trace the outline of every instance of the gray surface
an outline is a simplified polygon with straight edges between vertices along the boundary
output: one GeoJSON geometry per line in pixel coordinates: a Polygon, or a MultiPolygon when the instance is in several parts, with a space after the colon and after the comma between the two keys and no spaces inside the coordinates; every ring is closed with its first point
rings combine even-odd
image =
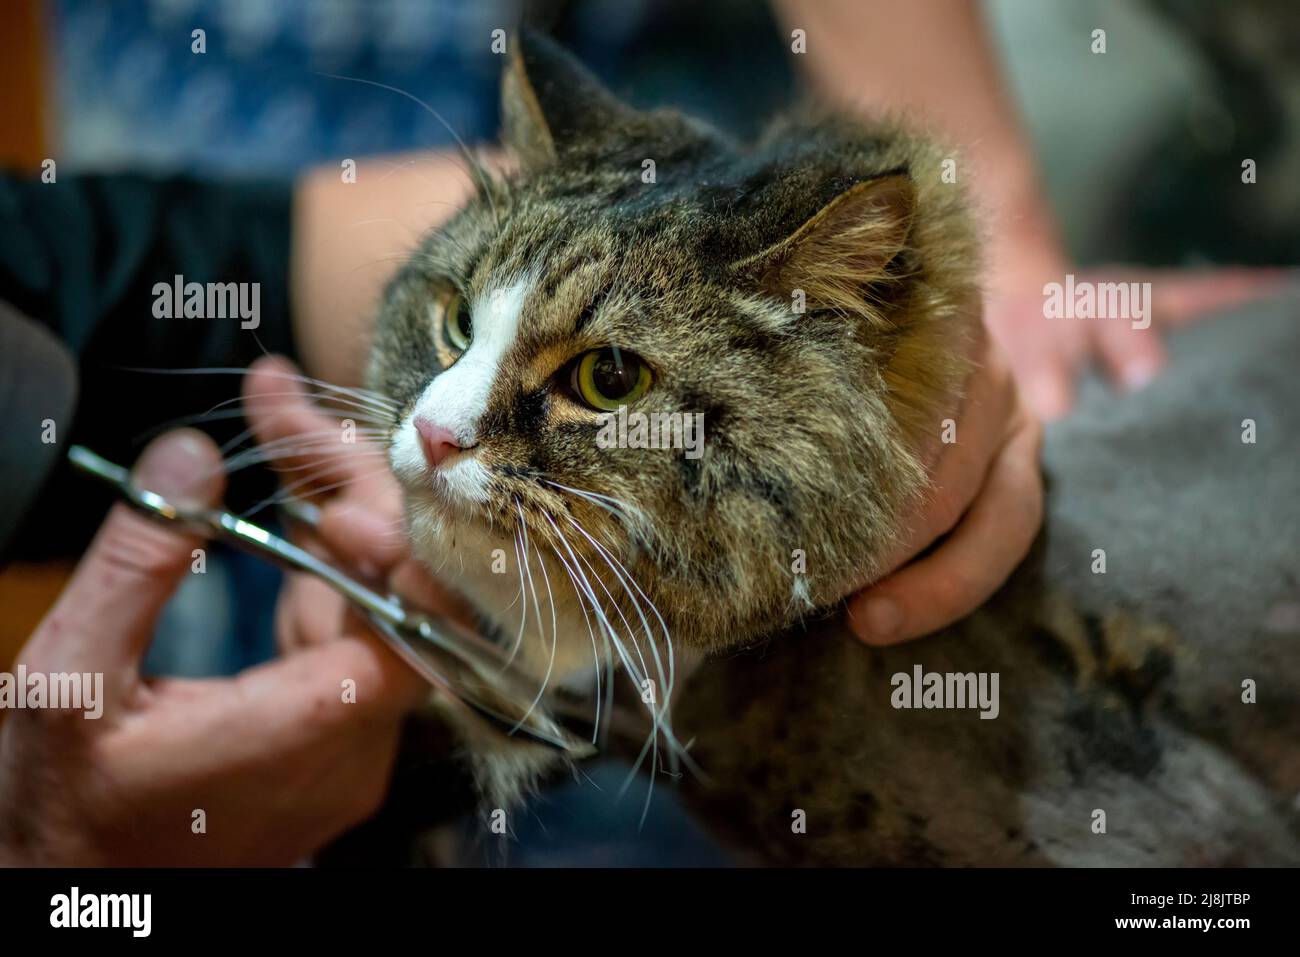
{"type": "Polygon", "coordinates": [[[1289,603],[1300,602],[1300,397],[1300,289],[1286,296],[1247,306],[1169,337],[1171,367],[1141,393],[1125,398],[1091,383],[1076,414],[1048,430],[1043,459],[1052,481],[1048,557],[1050,575],[1090,606],[1138,605],[1158,619],[1176,623],[1190,641],[1227,652],[1233,635],[1276,622],[1289,603]],[[1092,575],[1089,558],[1093,547],[1107,550],[1107,575],[1092,575]],[[1256,445],[1242,443],[1242,420],[1256,421],[1256,445]]]}

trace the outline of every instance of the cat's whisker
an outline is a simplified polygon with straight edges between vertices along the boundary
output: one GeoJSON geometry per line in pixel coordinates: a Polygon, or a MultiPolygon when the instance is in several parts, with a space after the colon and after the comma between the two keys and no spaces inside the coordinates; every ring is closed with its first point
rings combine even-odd
{"type": "MultiPolygon", "coordinates": [[[[386,438],[392,426],[392,415],[386,411],[373,409],[349,397],[324,394],[293,392],[277,392],[235,397],[217,403],[206,411],[178,417],[163,422],[133,437],[134,442],[145,442],[171,429],[195,426],[215,422],[248,418],[248,410],[243,404],[246,399],[298,396],[322,403],[316,407],[324,414],[341,422],[348,419],[361,423],[368,431],[373,430],[377,437],[386,438]],[[342,409],[334,408],[336,404],[346,406],[342,409]]],[[[255,435],[257,430],[251,425],[221,445],[221,452],[223,456],[255,435]]],[[[272,418],[281,418],[292,413],[288,410],[278,410],[265,414],[272,418]]]]}
{"type": "MultiPolygon", "coordinates": [[[[661,687],[666,689],[664,695],[665,699],[672,686],[665,682],[663,667],[660,660],[656,643],[648,622],[640,608],[640,602],[628,586],[623,577],[627,570],[619,563],[618,569],[614,566],[607,551],[571,516],[566,516],[571,525],[590,542],[613,572],[627,595],[640,619],[654,657],[661,687]]],[[[665,629],[665,635],[670,648],[671,640],[665,629]]],[[[631,631],[632,626],[625,621],[631,631]]]]}
{"type": "Polygon", "coordinates": [[[496,226],[500,229],[500,220],[490,185],[490,180],[478,158],[473,154],[453,127],[432,107],[423,100],[404,90],[381,82],[338,74],[322,73],[328,77],[353,82],[380,88],[407,98],[418,105],[437,120],[453,138],[461,153],[477,178],[476,189],[489,203],[496,226]]]}
{"type": "MultiPolygon", "coordinates": [[[[306,438],[318,443],[336,446],[347,445],[356,447],[357,451],[369,451],[366,447],[354,442],[345,442],[340,429],[329,427],[308,430],[254,444],[238,451],[240,455],[250,452],[273,451],[292,446],[306,438]]],[[[383,430],[371,427],[361,427],[353,430],[353,434],[366,438],[384,434],[383,430]]],[[[375,451],[382,453],[382,449],[376,444],[375,451]]],[[[226,448],[230,448],[228,442],[226,448]]]]}
{"type": "MultiPolygon", "coordinates": [[[[171,429],[214,422],[246,418],[248,413],[242,407],[241,408],[217,409],[176,418],[154,427],[136,437],[138,439],[150,438],[171,429]]],[[[364,423],[363,427],[386,435],[390,427],[388,423],[375,417],[354,412],[343,413],[342,418],[364,423]]],[[[248,428],[235,438],[226,443],[229,448],[246,441],[255,434],[254,428],[248,428]]],[[[282,414],[273,414],[274,417],[282,417],[282,414]]]]}
{"type": "MultiPolygon", "coordinates": [[[[539,633],[542,627],[542,619],[536,587],[533,580],[528,552],[530,546],[527,528],[519,501],[516,498],[516,506],[519,511],[520,520],[523,537],[522,544],[524,568],[528,582],[529,588],[532,592],[534,609],[537,618],[539,633]]],[[[509,667],[513,662],[516,654],[512,652],[504,667],[509,667]]],[[[515,652],[519,651],[517,646],[515,652]]]]}
{"type": "Polygon", "coordinates": [[[632,526],[631,530],[639,536],[650,525],[641,509],[613,497],[588,490],[580,489],[543,478],[544,483],[560,490],[569,492],[613,514],[626,524],[632,526]]]}
{"type": "MultiPolygon", "coordinates": [[[[605,617],[604,620],[629,676],[639,696],[645,691],[648,668],[635,633],[622,610],[621,605],[613,596],[596,570],[580,553],[575,553],[600,585],[610,603],[619,614],[641,665],[640,670],[634,666],[622,642],[605,617]]],[[[673,748],[679,747],[670,730],[664,726],[660,710],[651,705],[649,709],[651,717],[651,727],[646,744],[630,771],[619,793],[620,798],[637,774],[648,749],[653,749],[652,767],[657,768],[658,740],[661,732],[665,732],[665,738],[673,748]]],[[[642,815],[642,823],[648,810],[649,794],[642,815]]],[[[654,779],[653,774],[650,779],[650,790],[652,794],[654,779]]]]}
{"type": "Polygon", "coordinates": [[[380,409],[368,403],[348,395],[314,392],[304,390],[250,393],[222,401],[213,406],[209,411],[215,411],[229,405],[240,403],[241,415],[244,411],[242,404],[251,399],[280,398],[302,398],[318,403],[328,403],[332,404],[316,406],[323,412],[336,416],[343,416],[353,418],[366,418],[378,425],[391,425],[391,417],[386,409],[380,409]],[[342,409],[333,408],[335,405],[346,407],[342,409]]]}
{"type": "MultiPolygon", "coordinates": [[[[674,647],[669,629],[662,615],[655,604],[644,592],[621,560],[603,547],[571,518],[569,519],[603,556],[607,563],[612,562],[617,566],[616,574],[621,571],[620,581],[624,576],[627,582],[650,607],[662,631],[668,662],[668,680],[664,698],[666,707],[674,685],[675,666],[674,657],[674,647]]],[[[647,623],[647,636],[654,642],[647,623]]]]}
{"type": "MultiPolygon", "coordinates": [[[[537,555],[542,573],[548,592],[548,597],[552,614],[552,630],[548,665],[537,694],[519,721],[511,731],[512,734],[519,729],[533,712],[545,694],[552,676],[558,648],[558,632],[556,607],[547,569],[546,564],[541,553],[534,543],[534,551],[537,555]]],[[[539,632],[545,639],[545,632],[540,627],[539,621],[539,632]]]]}
{"type": "MultiPolygon", "coordinates": [[[[222,446],[222,461],[214,467],[211,474],[221,471],[231,474],[251,466],[269,463],[280,459],[317,454],[324,460],[323,450],[334,447],[339,439],[334,430],[315,430],[239,449],[232,454],[233,448],[222,446]]],[[[283,471],[292,471],[292,467],[284,466],[283,471]]],[[[307,467],[318,464],[313,461],[307,467]]]]}
{"type": "MultiPolygon", "coordinates": [[[[247,450],[232,458],[219,469],[214,469],[214,473],[220,471],[230,474],[255,466],[266,465],[272,467],[277,474],[287,478],[313,469],[318,476],[339,470],[337,464],[333,461],[336,457],[335,448],[331,441],[319,440],[313,443],[303,443],[274,450],[247,450]]],[[[357,458],[364,457],[377,460],[384,460],[382,453],[364,450],[354,453],[357,458]]]]}
{"type": "MultiPolygon", "coordinates": [[[[515,529],[514,539],[517,564],[520,580],[520,589],[516,601],[523,597],[520,623],[518,633],[508,661],[513,661],[521,646],[524,632],[527,621],[528,607],[524,575],[524,565],[520,532],[522,524],[515,529]]],[[[519,508],[519,501],[516,495],[515,502],[519,508]]]]}
{"type": "Polygon", "coordinates": [[[643,828],[655,784],[655,771],[657,767],[658,745],[657,723],[648,736],[632,766],[616,794],[616,800],[621,800],[636,777],[648,753],[652,755],[651,762],[651,771],[648,777],[647,793],[638,826],[643,828]]]}
{"type": "MultiPolygon", "coordinates": [[[[581,575],[581,570],[571,567],[553,544],[552,550],[568,574],[579,599],[578,604],[583,613],[593,650],[593,668],[595,684],[595,714],[593,724],[593,745],[598,740],[600,730],[602,699],[601,662],[594,631],[587,609],[589,583],[580,584],[576,576],[581,575]]],[[[567,551],[572,555],[572,549],[567,539],[548,513],[542,513],[567,551]]],[[[609,659],[609,642],[606,636],[606,658],[609,659]]]]}
{"type": "MultiPolygon", "coordinates": [[[[671,742],[672,736],[668,721],[668,710],[671,698],[671,679],[665,680],[663,664],[653,637],[650,632],[648,623],[640,608],[640,604],[607,557],[605,562],[615,574],[632,604],[646,631],[647,638],[650,645],[658,679],[659,694],[655,695],[652,686],[652,696],[660,703],[657,711],[651,706],[656,736],[661,726],[666,730],[665,739],[671,742]]],[[[677,771],[676,748],[669,747],[672,770],[677,771]]],[[[651,763],[657,768],[658,752],[657,745],[651,763]]]]}
{"type": "MultiPolygon", "coordinates": [[[[284,502],[299,497],[291,494],[298,488],[313,481],[317,476],[310,476],[280,488],[277,492],[258,503],[244,513],[245,517],[253,515],[265,508],[274,505],[278,505],[284,502]]],[[[322,486],[311,488],[311,495],[318,495],[354,484],[385,474],[389,471],[387,465],[383,468],[322,486]]]]}
{"type": "Polygon", "coordinates": [[[575,591],[575,595],[578,599],[578,607],[582,612],[592,646],[593,658],[593,674],[595,689],[595,704],[593,721],[592,744],[596,744],[599,738],[602,710],[601,662],[595,634],[585,600],[575,580],[573,571],[555,546],[551,544],[552,551],[568,575],[575,591]]]}
{"type": "MultiPolygon", "coordinates": [[[[474,251],[446,230],[447,223],[443,222],[432,229],[438,234],[439,238],[448,242],[455,247],[458,252],[468,258],[472,256],[474,251]]],[[[435,267],[439,265],[436,258],[421,250],[410,257],[412,261],[424,263],[435,267]]],[[[461,208],[456,204],[443,203],[455,209],[461,208]]]]}
{"type": "MultiPolygon", "coordinates": [[[[635,633],[623,612],[620,604],[613,596],[596,570],[580,552],[576,552],[578,557],[600,586],[610,604],[618,614],[626,630],[625,633],[629,639],[640,663],[640,670],[628,672],[635,679],[638,695],[644,690],[643,683],[649,671],[644,655],[636,638],[635,633]]],[[[652,715],[655,710],[651,708],[652,715]]]]}
{"type": "MultiPolygon", "coordinates": [[[[657,712],[652,704],[650,710],[654,713],[656,725],[660,724],[665,718],[670,690],[666,681],[662,660],[647,621],[641,610],[639,602],[624,582],[618,572],[606,558],[606,564],[614,573],[633,607],[645,630],[655,668],[657,684],[651,687],[652,698],[659,704],[657,712]]],[[[622,613],[620,604],[620,614],[640,654],[640,642],[635,636],[635,629],[622,613]]]]}
{"type": "MultiPolygon", "coordinates": [[[[379,177],[380,183],[397,173],[407,173],[419,177],[425,184],[439,188],[439,181],[425,174],[418,168],[423,156],[414,157],[402,163],[393,163],[382,157],[378,156],[371,158],[370,162],[380,163],[388,165],[389,169],[379,177]]],[[[459,210],[462,204],[441,200],[425,200],[417,205],[442,205],[454,210],[459,210]]],[[[386,221],[396,223],[415,233],[420,231],[393,218],[379,218],[371,221],[386,221]]],[[[456,166],[459,171],[468,175],[466,167],[456,166]]],[[[471,185],[475,185],[471,179],[471,185]]]]}
{"type": "MultiPolygon", "coordinates": [[[[501,614],[503,615],[515,607],[519,602],[522,595],[522,569],[521,571],[521,588],[509,605],[501,609],[501,614]]],[[[515,546],[517,561],[518,559],[518,530],[517,528],[512,532],[515,546]]]]}
{"type": "MultiPolygon", "coordinates": [[[[372,511],[368,531],[368,535],[371,531],[378,536],[383,536],[383,540],[398,542],[404,544],[408,543],[406,525],[403,519],[397,518],[382,523],[374,522],[372,511]]],[[[362,510],[373,501],[379,492],[362,498],[355,498],[350,496],[347,501],[342,502],[335,506],[338,514],[346,514],[350,512],[362,510]]]]}
{"type": "MultiPolygon", "coordinates": [[[[359,482],[365,479],[383,473],[378,471],[360,475],[352,475],[327,485],[311,488],[307,496],[296,495],[297,490],[305,486],[311,486],[319,480],[335,471],[335,467],[328,456],[322,456],[317,461],[302,464],[280,470],[282,475],[286,473],[305,473],[296,475],[293,481],[279,486],[275,495],[280,497],[277,501],[311,496],[359,482]]],[[[291,453],[284,453],[299,459],[309,449],[294,449],[291,453]]],[[[269,500],[262,503],[259,507],[269,504],[269,500]]],[[[273,456],[268,462],[276,461],[273,456]]]]}
{"type": "MultiPolygon", "coordinates": [[[[352,268],[352,272],[359,272],[364,269],[369,269],[378,264],[396,263],[402,265],[417,263],[425,265],[435,270],[443,268],[442,262],[436,258],[426,253],[418,252],[412,254],[404,253],[396,253],[385,255],[360,263],[352,268]]],[[[442,240],[448,242],[467,258],[472,257],[472,250],[457,240],[440,226],[433,228],[430,232],[437,232],[442,240]]]]}
{"type": "MultiPolygon", "coordinates": [[[[254,446],[224,459],[212,470],[212,474],[222,471],[230,475],[248,467],[278,463],[274,466],[278,472],[289,473],[319,468],[322,474],[336,468],[332,461],[337,456],[338,438],[331,431],[328,436],[319,436],[315,438],[292,437],[292,441],[273,447],[254,446]],[[313,460],[296,464],[285,464],[285,460],[306,459],[313,460]]],[[[347,453],[352,457],[377,457],[386,460],[384,452],[378,447],[371,448],[367,444],[347,453]]]]}
{"type": "Polygon", "coordinates": [[[552,525],[571,558],[584,586],[584,592],[599,620],[607,639],[611,640],[619,658],[637,690],[640,691],[642,674],[630,657],[616,630],[606,614],[590,583],[590,579],[582,569],[582,564],[586,564],[588,569],[610,599],[611,604],[615,604],[607,589],[594,569],[571,546],[567,539],[559,531],[550,516],[543,512],[542,514],[552,525]]]}
{"type": "Polygon", "coordinates": [[[348,463],[362,457],[388,459],[388,452],[383,443],[387,433],[371,428],[358,428],[353,430],[349,440],[343,440],[338,430],[330,428],[300,432],[294,435],[232,449],[225,460],[225,464],[242,468],[258,464],[269,464],[278,472],[292,472],[332,462],[340,472],[346,470],[348,463]],[[311,459],[299,465],[290,461],[296,458],[311,459]]]}
{"type": "Polygon", "coordinates": [[[605,683],[610,699],[609,711],[612,715],[613,699],[613,691],[614,657],[611,652],[616,645],[620,658],[626,660],[626,655],[622,645],[618,640],[616,631],[606,615],[595,593],[590,581],[568,539],[554,522],[553,518],[547,513],[542,513],[569,555],[572,571],[581,593],[597,618],[605,648],[606,677],[605,683]]]}
{"type": "MultiPolygon", "coordinates": [[[[613,658],[608,652],[612,646],[635,688],[640,688],[644,680],[615,629],[603,611],[585,573],[580,566],[575,566],[584,584],[586,597],[599,617],[606,646],[607,676],[606,682],[611,694],[611,705],[606,709],[607,725],[613,716],[612,692],[614,671],[613,658]]],[[[657,745],[660,729],[658,715],[652,710],[652,726],[640,751],[617,794],[620,799],[637,775],[647,753],[653,752],[657,756],[657,745]]],[[[651,775],[640,822],[643,826],[655,782],[651,775]]],[[[600,581],[599,575],[588,564],[588,569],[600,581]]],[[[600,728],[598,723],[594,732],[594,737],[600,735],[600,728]]],[[[576,553],[569,553],[576,558],[576,553]]]]}
{"type": "MultiPolygon", "coordinates": [[[[396,403],[384,396],[371,390],[342,386],[308,376],[291,373],[266,371],[258,374],[314,386],[325,389],[334,394],[348,396],[364,403],[369,403],[374,411],[388,413],[394,417],[400,411],[396,403]]],[[[199,367],[175,369],[140,367],[120,367],[123,371],[162,375],[233,375],[244,376],[248,374],[248,369],[241,367],[199,367]]]]}
{"type": "Polygon", "coordinates": [[[666,624],[658,610],[617,557],[609,553],[578,523],[569,515],[568,520],[596,549],[612,570],[627,593],[645,628],[655,659],[661,684],[664,688],[661,705],[661,722],[665,740],[670,744],[671,772],[677,774],[677,762],[680,757],[695,774],[700,772],[686,750],[677,740],[672,730],[669,711],[675,678],[674,673],[673,642],[666,624]],[[637,599],[628,588],[629,584],[651,607],[663,631],[668,663],[668,677],[665,683],[656,643],[637,599]]]}

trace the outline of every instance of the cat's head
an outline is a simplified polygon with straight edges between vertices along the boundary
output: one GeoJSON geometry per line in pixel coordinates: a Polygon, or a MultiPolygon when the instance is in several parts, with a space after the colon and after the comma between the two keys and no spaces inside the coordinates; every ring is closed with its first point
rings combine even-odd
{"type": "Polygon", "coordinates": [[[973,235],[956,186],[944,181],[946,155],[891,125],[868,128],[823,114],[781,122],[756,144],[742,145],[674,111],[637,112],[612,96],[592,75],[546,39],[526,36],[514,47],[502,86],[506,139],[519,169],[503,181],[479,181],[478,195],[452,220],[428,236],[386,292],[376,334],[368,384],[398,404],[388,455],[405,494],[412,547],[513,639],[516,628],[544,663],[558,631],[560,669],[589,664],[602,627],[660,632],[656,608],[674,641],[712,650],[745,642],[844,596],[872,576],[898,532],[899,515],[926,482],[919,450],[939,434],[964,379],[967,341],[978,320],[973,235]]]}

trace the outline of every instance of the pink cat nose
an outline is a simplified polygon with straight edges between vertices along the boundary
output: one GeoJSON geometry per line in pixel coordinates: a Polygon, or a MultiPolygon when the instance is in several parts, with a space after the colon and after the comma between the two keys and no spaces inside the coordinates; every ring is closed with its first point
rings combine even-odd
{"type": "Polygon", "coordinates": [[[436,467],[449,456],[463,448],[451,430],[441,425],[418,416],[414,421],[414,425],[419,435],[423,453],[429,467],[436,467]]]}

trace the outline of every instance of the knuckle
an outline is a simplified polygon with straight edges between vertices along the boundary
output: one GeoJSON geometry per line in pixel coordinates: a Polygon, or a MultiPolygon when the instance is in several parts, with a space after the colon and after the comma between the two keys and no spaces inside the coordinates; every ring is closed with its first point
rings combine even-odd
{"type": "Polygon", "coordinates": [[[110,593],[126,588],[135,580],[168,576],[184,566],[188,562],[190,549],[178,547],[177,539],[161,528],[155,527],[132,517],[131,525],[120,522],[113,524],[100,541],[94,568],[96,575],[95,584],[110,593]]]}
{"type": "Polygon", "coordinates": [[[967,504],[959,499],[951,489],[944,489],[932,495],[928,510],[927,523],[930,535],[936,538],[949,532],[956,527],[966,510],[967,504]]]}

